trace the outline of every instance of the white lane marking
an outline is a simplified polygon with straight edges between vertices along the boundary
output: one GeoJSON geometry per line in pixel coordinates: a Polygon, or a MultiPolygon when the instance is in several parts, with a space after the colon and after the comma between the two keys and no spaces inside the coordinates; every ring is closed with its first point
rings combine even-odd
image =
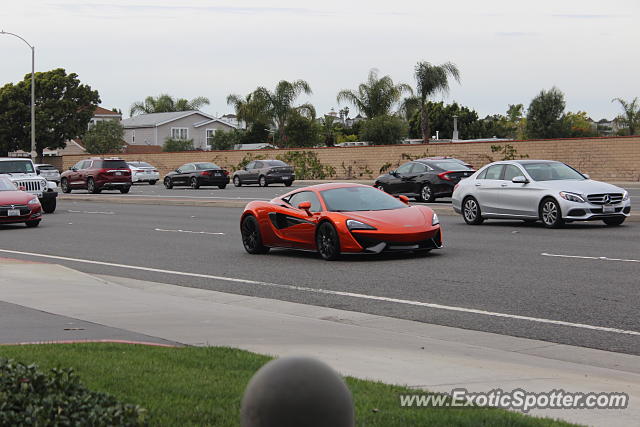
{"type": "Polygon", "coordinates": [[[541,318],[493,312],[483,310],[444,305],[440,304],[384,297],[347,292],[279,284],[267,282],[203,274],[160,269],[81,259],[11,250],[0,249],[0,252],[68,261],[90,264],[160,273],[217,280],[238,283],[314,293],[380,301],[452,311],[535,322],[604,332],[608,332],[636,336],[640,336],[640,331],[625,330],[616,328],[606,327],[541,318]]]}
{"type": "Polygon", "coordinates": [[[542,256],[553,257],[567,258],[592,260],[607,261],[629,262],[633,262],[640,263],[640,260],[632,259],[627,259],[613,258],[605,257],[585,256],[571,255],[553,254],[545,253],[541,253],[542,256]]]}
{"type": "Polygon", "coordinates": [[[95,214],[113,215],[115,214],[114,212],[110,212],[92,211],[86,211],[72,210],[68,210],[68,212],[73,213],[95,214]]]}
{"type": "Polygon", "coordinates": [[[218,235],[225,235],[225,233],[219,232],[211,232],[199,231],[179,230],[165,229],[155,228],[155,231],[162,232],[169,232],[186,233],[197,234],[218,235]]]}

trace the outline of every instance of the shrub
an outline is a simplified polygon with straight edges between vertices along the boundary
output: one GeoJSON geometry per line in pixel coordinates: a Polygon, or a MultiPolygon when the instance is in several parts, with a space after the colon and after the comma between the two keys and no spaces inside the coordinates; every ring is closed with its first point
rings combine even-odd
{"type": "Polygon", "coordinates": [[[334,176],[336,171],[334,167],[322,164],[317,157],[317,153],[310,151],[288,151],[286,154],[277,156],[277,159],[281,160],[295,167],[296,179],[324,179],[327,177],[334,176]]]}
{"type": "Polygon", "coordinates": [[[188,140],[182,140],[167,138],[164,143],[163,147],[163,151],[168,152],[193,151],[194,150],[193,141],[192,139],[188,140]]]}
{"type": "Polygon", "coordinates": [[[392,116],[379,116],[368,120],[361,125],[359,136],[361,141],[368,141],[375,145],[387,145],[400,143],[406,134],[407,130],[406,125],[400,118],[392,116]]]}
{"type": "Polygon", "coordinates": [[[53,369],[47,374],[40,372],[36,365],[26,365],[0,357],[0,425],[75,426],[81,425],[102,426],[139,426],[146,425],[146,411],[138,406],[118,402],[115,397],[104,393],[91,391],[85,388],[71,369],[53,369]]]}
{"type": "Polygon", "coordinates": [[[242,135],[241,131],[236,130],[226,131],[219,130],[214,133],[211,143],[212,149],[217,150],[228,150],[233,149],[236,144],[240,144],[242,135]]]}

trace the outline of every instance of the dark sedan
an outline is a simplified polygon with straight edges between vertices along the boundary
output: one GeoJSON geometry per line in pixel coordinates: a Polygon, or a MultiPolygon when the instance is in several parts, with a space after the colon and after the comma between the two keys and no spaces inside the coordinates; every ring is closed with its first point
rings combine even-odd
{"type": "Polygon", "coordinates": [[[282,183],[286,186],[291,186],[295,178],[294,168],[279,160],[257,160],[249,163],[242,169],[237,171],[233,174],[233,182],[236,187],[248,184],[257,184],[262,187],[265,187],[272,183],[282,183]]]}
{"type": "Polygon", "coordinates": [[[176,186],[189,186],[194,189],[198,189],[201,186],[216,186],[223,190],[229,182],[229,172],[213,163],[207,162],[198,162],[196,163],[189,163],[181,166],[174,171],[168,173],[165,177],[163,182],[166,188],[170,189],[176,186]]]}
{"type": "Polygon", "coordinates": [[[413,197],[422,202],[432,202],[441,197],[451,197],[454,187],[461,179],[472,175],[475,170],[451,159],[434,160],[428,159],[419,159],[404,164],[387,174],[378,177],[375,182],[376,187],[393,195],[402,195],[413,197]]]}

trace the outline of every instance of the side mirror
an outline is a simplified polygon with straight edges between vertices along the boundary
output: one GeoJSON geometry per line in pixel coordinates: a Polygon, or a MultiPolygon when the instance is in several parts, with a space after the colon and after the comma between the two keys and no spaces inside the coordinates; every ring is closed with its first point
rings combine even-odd
{"type": "Polygon", "coordinates": [[[71,167],[68,169],[74,172],[78,171],[77,170],[77,168],[73,167],[71,167]]]}
{"type": "Polygon", "coordinates": [[[529,181],[526,177],[522,176],[517,176],[512,179],[513,184],[514,183],[518,183],[525,184],[529,183],[529,181]]]}
{"type": "Polygon", "coordinates": [[[399,194],[398,199],[407,205],[409,205],[409,198],[407,196],[403,195],[400,195],[399,194]]]}
{"type": "Polygon", "coordinates": [[[41,174],[41,172],[37,167],[36,169],[36,174],[39,175],[41,174]]]}
{"type": "Polygon", "coordinates": [[[582,174],[586,179],[590,179],[590,175],[584,173],[582,174]]]}
{"type": "Polygon", "coordinates": [[[393,170],[389,172],[390,175],[395,176],[397,175],[397,171],[395,170],[393,170]]]}
{"type": "Polygon", "coordinates": [[[304,201],[306,202],[300,202],[302,203],[298,204],[298,209],[304,210],[310,216],[312,216],[311,211],[310,213],[311,203],[308,201],[304,201]]]}

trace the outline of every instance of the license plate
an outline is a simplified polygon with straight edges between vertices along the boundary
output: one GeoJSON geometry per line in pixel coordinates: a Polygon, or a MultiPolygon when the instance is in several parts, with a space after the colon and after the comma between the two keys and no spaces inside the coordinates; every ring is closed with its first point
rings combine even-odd
{"type": "Polygon", "coordinates": [[[615,212],[615,207],[610,205],[604,205],[603,208],[603,213],[611,213],[615,212]]]}
{"type": "Polygon", "coordinates": [[[115,172],[115,175],[119,176],[122,175],[122,172],[115,172]]]}
{"type": "Polygon", "coordinates": [[[287,180],[291,177],[287,176],[282,176],[282,178],[281,176],[282,180],[287,180]]]}
{"type": "Polygon", "coordinates": [[[20,216],[20,210],[18,209],[10,209],[7,211],[7,215],[10,216],[20,216]]]}

